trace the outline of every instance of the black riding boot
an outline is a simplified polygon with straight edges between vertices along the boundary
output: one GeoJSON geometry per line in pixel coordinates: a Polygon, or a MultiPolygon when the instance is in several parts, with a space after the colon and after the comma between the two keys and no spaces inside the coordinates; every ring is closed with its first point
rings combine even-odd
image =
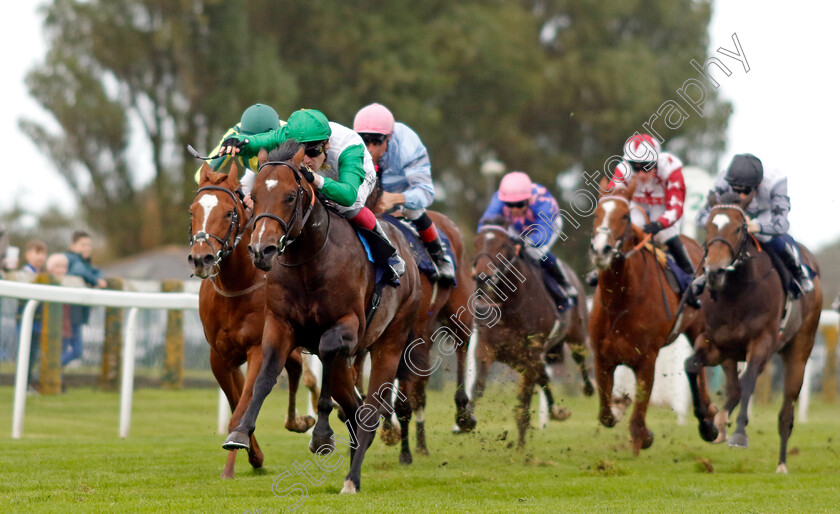
{"type": "MultiPolygon", "coordinates": [[[[548,256],[546,258],[539,261],[542,268],[548,272],[556,281],[562,294],[566,298],[562,299],[571,301],[577,297],[577,292],[568,280],[561,266],[559,259],[548,256]]],[[[556,299],[559,303],[560,299],[556,299]]]]}
{"type": "Polygon", "coordinates": [[[800,289],[800,294],[794,295],[798,297],[814,290],[814,284],[801,260],[798,249],[785,242],[784,249],[779,255],[785,265],[793,275],[800,289]]]}
{"type": "Polygon", "coordinates": [[[424,242],[429,254],[438,270],[439,280],[449,282],[454,281],[455,275],[455,268],[453,263],[446,251],[446,249],[439,234],[438,237],[432,241],[428,242],[424,242]]]}
{"type": "Polygon", "coordinates": [[[385,233],[378,220],[373,231],[365,231],[366,234],[375,236],[374,241],[369,240],[374,260],[378,262],[386,261],[392,273],[388,280],[392,285],[399,286],[399,277],[405,273],[405,262],[401,257],[385,233]]]}
{"type": "MultiPolygon", "coordinates": [[[[687,274],[693,278],[695,273],[694,269],[687,251],[679,236],[674,236],[665,242],[669,252],[674,259],[677,265],[687,274]]],[[[686,293],[686,303],[695,308],[700,308],[699,298],[693,293],[693,289],[690,284],[686,293]]]]}

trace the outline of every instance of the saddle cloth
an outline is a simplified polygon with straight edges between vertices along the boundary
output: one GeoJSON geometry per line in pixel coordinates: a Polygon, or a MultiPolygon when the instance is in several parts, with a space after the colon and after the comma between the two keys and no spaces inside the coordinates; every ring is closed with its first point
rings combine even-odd
{"type": "MultiPolygon", "coordinates": [[[[419,271],[427,276],[430,280],[435,276],[437,269],[433,261],[429,255],[424,244],[412,223],[404,218],[399,218],[386,214],[382,216],[382,220],[387,221],[399,229],[411,247],[414,258],[417,263],[419,271]]],[[[446,235],[438,229],[438,233],[446,249],[447,254],[455,265],[456,262],[455,257],[452,251],[450,243],[446,235]]],[[[453,280],[453,287],[457,285],[457,282],[453,280]]]]}
{"type": "Polygon", "coordinates": [[[654,254],[660,266],[665,272],[669,284],[676,294],[682,294],[691,282],[693,278],[684,272],[676,263],[672,256],[664,249],[657,247],[654,249],[653,243],[646,243],[644,248],[654,254]]]}

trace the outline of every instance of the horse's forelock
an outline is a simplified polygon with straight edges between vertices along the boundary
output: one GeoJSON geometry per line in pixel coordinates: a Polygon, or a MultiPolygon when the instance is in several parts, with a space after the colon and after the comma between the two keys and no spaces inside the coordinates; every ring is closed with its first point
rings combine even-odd
{"type": "Polygon", "coordinates": [[[296,139],[292,138],[287,140],[278,147],[272,150],[268,155],[268,161],[286,161],[291,160],[300,148],[301,144],[296,139]]]}

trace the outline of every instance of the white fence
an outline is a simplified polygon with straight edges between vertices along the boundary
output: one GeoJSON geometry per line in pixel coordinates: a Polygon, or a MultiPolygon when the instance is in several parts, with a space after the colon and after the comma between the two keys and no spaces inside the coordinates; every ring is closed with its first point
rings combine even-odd
{"type": "Polygon", "coordinates": [[[7,281],[2,280],[0,284],[0,296],[28,300],[22,316],[15,382],[12,429],[12,438],[17,439],[22,436],[25,410],[32,328],[34,314],[39,302],[52,302],[104,307],[128,308],[127,320],[124,329],[121,393],[120,423],[119,430],[120,437],[127,437],[130,425],[132,396],[133,392],[137,320],[138,309],[198,310],[198,295],[193,293],[143,293],[31,284],[7,281]]]}

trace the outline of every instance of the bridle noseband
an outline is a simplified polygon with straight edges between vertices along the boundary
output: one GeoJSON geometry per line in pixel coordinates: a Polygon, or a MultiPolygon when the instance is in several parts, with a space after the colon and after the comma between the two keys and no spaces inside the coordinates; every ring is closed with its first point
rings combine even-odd
{"type": "Polygon", "coordinates": [[[240,197],[229,189],[221,186],[211,185],[198,188],[197,195],[206,191],[221,191],[229,195],[234,201],[235,207],[232,212],[231,221],[224,236],[220,238],[214,234],[209,234],[202,231],[192,235],[192,223],[190,226],[190,237],[189,242],[191,247],[200,242],[206,243],[210,247],[213,252],[215,257],[214,266],[218,266],[221,260],[230,255],[241,239],[244,233],[243,228],[247,225],[239,223],[239,215],[237,207],[241,205],[244,213],[246,210],[245,205],[240,197]],[[216,251],[210,239],[216,240],[221,247],[216,251]]]}
{"type": "MultiPolygon", "coordinates": [[[[297,188],[294,208],[292,213],[287,222],[273,213],[267,212],[261,213],[254,218],[254,225],[262,218],[267,218],[275,221],[280,225],[283,230],[283,234],[278,241],[276,245],[278,255],[282,255],[288,246],[291,245],[300,234],[300,232],[292,238],[290,235],[290,229],[294,223],[301,209],[301,200],[304,196],[305,190],[302,183],[302,177],[298,168],[290,161],[267,161],[259,165],[257,172],[258,174],[265,166],[272,165],[282,165],[287,167],[292,170],[297,184],[297,188]]],[[[313,209],[316,196],[310,185],[310,202],[307,206],[305,213],[302,214],[302,218],[300,224],[302,228],[306,223],[313,209]]]]}
{"type": "MultiPolygon", "coordinates": [[[[500,225],[485,225],[478,230],[478,234],[491,230],[501,232],[502,234],[514,248],[514,252],[512,257],[504,256],[512,264],[520,258],[521,245],[515,242],[514,238],[510,236],[507,229],[500,225]]],[[[487,284],[492,288],[496,288],[508,269],[507,267],[497,267],[490,277],[486,277],[481,281],[487,284]]],[[[472,267],[474,269],[480,257],[487,257],[493,264],[495,256],[487,252],[480,252],[474,258],[472,267]]]]}
{"type": "MultiPolygon", "coordinates": [[[[737,211],[742,217],[742,222],[738,229],[741,234],[737,247],[724,237],[717,236],[704,243],[705,251],[704,261],[708,254],[709,248],[713,243],[721,243],[726,245],[730,250],[733,259],[731,263],[724,268],[727,272],[734,271],[736,267],[748,259],[752,257],[744,243],[749,236],[756,240],[749,232],[747,224],[748,215],[740,206],[733,204],[724,204],[713,206],[709,212],[709,220],[716,210],[731,209],[737,211]]],[[[756,245],[760,250],[760,247],[756,241],[756,245]]]]}

